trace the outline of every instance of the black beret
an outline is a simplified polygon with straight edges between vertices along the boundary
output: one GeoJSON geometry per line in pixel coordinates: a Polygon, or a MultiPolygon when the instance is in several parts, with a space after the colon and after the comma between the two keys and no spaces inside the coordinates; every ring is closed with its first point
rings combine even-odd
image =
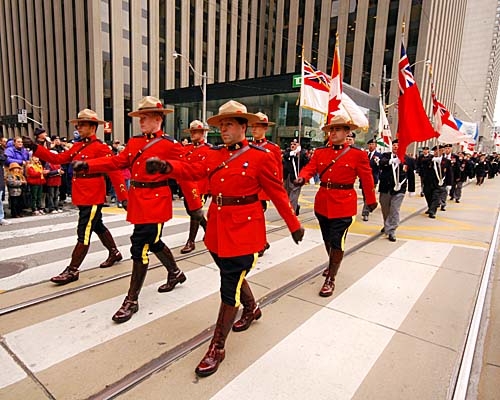
{"type": "Polygon", "coordinates": [[[367,144],[376,143],[375,139],[371,139],[367,141],[367,144]]]}
{"type": "Polygon", "coordinates": [[[39,128],[37,127],[34,132],[34,135],[37,136],[45,132],[46,132],[46,130],[42,128],[39,128]]]}
{"type": "Polygon", "coordinates": [[[424,150],[429,150],[429,147],[427,146],[425,146],[421,149],[424,150]]]}
{"type": "Polygon", "coordinates": [[[398,139],[396,139],[392,141],[392,144],[397,144],[398,143],[398,139]]]}

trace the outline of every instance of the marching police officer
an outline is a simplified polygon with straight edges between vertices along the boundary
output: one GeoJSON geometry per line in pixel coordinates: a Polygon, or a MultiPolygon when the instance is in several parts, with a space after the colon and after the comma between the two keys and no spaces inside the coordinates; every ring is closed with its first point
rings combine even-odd
{"type": "MultiPolygon", "coordinates": [[[[71,263],[60,275],[51,278],[52,282],[61,285],[75,281],[79,279],[79,268],[89,250],[91,233],[95,231],[103,244],[107,249],[109,253],[107,260],[100,264],[101,268],[111,267],[115,262],[120,261],[122,257],[109,230],[104,225],[102,219],[102,208],[105,200],[106,190],[106,185],[103,173],[86,173],[82,172],[73,174],[72,185],[72,201],[79,209],[79,215],[77,231],[78,241],[72,253],[71,263]]],[[[97,127],[105,122],[99,119],[95,110],[85,109],[78,113],[78,117],[69,122],[75,124],[82,140],[74,144],[70,150],[57,154],[51,153],[46,147],[37,144],[28,137],[23,137],[23,145],[33,150],[33,154],[47,162],[55,164],[67,164],[74,160],[88,160],[100,157],[106,157],[112,154],[108,146],[96,138],[97,127]]],[[[108,173],[117,194],[119,202],[127,202],[128,196],[123,175],[119,170],[108,173]]]]}
{"type": "MultiPolygon", "coordinates": [[[[252,144],[269,150],[273,155],[277,164],[277,173],[278,179],[283,182],[282,154],[279,145],[267,140],[266,136],[265,136],[269,126],[274,126],[275,122],[270,122],[267,115],[261,112],[255,114],[259,119],[251,125],[253,140],[252,144]]],[[[267,210],[267,203],[270,199],[268,195],[262,189],[259,193],[259,199],[262,204],[264,212],[267,210]]],[[[258,252],[259,257],[263,256],[264,252],[270,247],[269,243],[266,241],[265,247],[258,252]]]]}
{"type": "MultiPolygon", "coordinates": [[[[205,127],[203,123],[199,120],[195,120],[190,123],[190,128],[183,131],[190,133],[191,143],[184,146],[185,153],[183,156],[187,162],[192,162],[203,161],[212,145],[206,142],[204,137],[209,128],[205,127]]],[[[206,220],[204,215],[201,220],[191,217],[190,220],[190,227],[188,239],[184,247],[179,251],[183,254],[189,253],[195,249],[195,240],[200,224],[206,231],[206,220]]],[[[203,201],[206,201],[208,197],[208,179],[204,178],[195,182],[198,188],[198,190],[203,201]]],[[[184,200],[187,211],[186,197],[184,200]]]]}
{"type": "Polygon", "coordinates": [[[335,278],[338,272],[344,253],[345,239],[349,228],[354,221],[357,210],[357,196],[353,186],[357,177],[361,179],[364,196],[371,212],[377,207],[372,172],[365,152],[355,147],[350,146],[346,140],[352,130],[358,128],[355,124],[342,115],[337,115],[326,125],[321,129],[329,134],[327,146],[316,149],[310,161],[301,171],[295,183],[298,185],[302,185],[318,172],[321,181],[320,186],[315,198],[314,207],[316,216],[319,222],[326,249],[329,256],[329,264],[326,274],[326,279],[319,293],[323,297],[332,296],[335,286],[335,278]]]}
{"type": "Polygon", "coordinates": [[[258,198],[259,190],[264,189],[287,224],[296,243],[302,240],[304,232],[288,199],[278,175],[275,159],[268,150],[248,143],[244,136],[247,126],[257,121],[258,117],[248,112],[244,105],[232,100],[220,106],[218,114],[208,119],[208,124],[219,127],[224,145],[213,147],[202,163],[192,164],[169,160],[166,162],[157,158],[148,160],[148,167],[153,174],[159,172],[169,174],[174,178],[193,177],[197,179],[208,176],[212,201],[209,208],[205,243],[220,270],[221,280],[221,304],[213,338],[205,355],[195,370],[196,374],[201,377],[215,373],[225,356],[225,341],[230,330],[239,331],[246,330],[254,320],[261,317],[261,312],[245,277],[255,264],[258,256],[257,252],[263,248],[266,242],[265,223],[262,206],[258,198]],[[244,308],[241,319],[233,323],[241,300],[244,308]]]}
{"type": "MultiPolygon", "coordinates": [[[[111,318],[118,323],[126,322],[139,310],[138,297],[146,276],[149,263],[148,251],[152,251],[168,270],[167,282],[158,288],[158,292],[169,292],[179,283],[183,283],[186,279],[184,273],[178,268],[172,253],[161,239],[163,224],[172,218],[172,197],[168,182],[164,175],[146,173],[146,159],[157,154],[162,154],[173,159],[179,159],[184,151],[182,145],[161,131],[163,116],[173,111],[163,107],[159,99],[148,95],[139,102],[138,109],[127,114],[132,117],[138,117],[142,134],[132,137],[128,142],[124,150],[117,155],[93,160],[73,162],[73,171],[87,171],[91,174],[107,171],[118,171],[129,167],[132,174],[129,203],[127,207],[127,220],[135,226],[131,239],[131,255],[133,262],[133,269],[128,293],[119,309],[111,318]]],[[[196,186],[187,180],[181,184],[190,209],[201,213],[202,206],[196,186]]]]}

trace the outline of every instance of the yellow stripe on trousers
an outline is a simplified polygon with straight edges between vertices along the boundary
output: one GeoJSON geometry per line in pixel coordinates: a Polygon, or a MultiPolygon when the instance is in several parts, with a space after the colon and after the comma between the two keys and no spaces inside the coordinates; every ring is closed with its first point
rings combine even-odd
{"type": "Polygon", "coordinates": [[[90,236],[91,232],[92,222],[95,217],[95,216],[97,209],[97,205],[93,205],[91,209],[89,220],[85,229],[84,240],[84,245],[89,245],[90,241],[90,236]]]}
{"type": "Polygon", "coordinates": [[[346,229],[342,237],[341,244],[341,250],[344,251],[345,247],[345,241],[348,231],[348,230],[350,227],[354,222],[356,218],[356,216],[353,216],[352,219],[351,223],[349,225],[346,229]]]}
{"type": "MultiPolygon", "coordinates": [[[[235,307],[239,307],[241,303],[240,304],[241,287],[242,283],[245,278],[247,271],[242,271],[239,281],[237,285],[235,296],[235,307]]],[[[254,267],[257,261],[258,257],[258,253],[253,253],[254,259],[250,268],[248,272],[250,272],[254,267]]]]}
{"type": "Polygon", "coordinates": [[[148,254],[149,248],[149,244],[146,243],[143,248],[142,253],[142,263],[145,264],[149,264],[149,259],[148,254]]]}

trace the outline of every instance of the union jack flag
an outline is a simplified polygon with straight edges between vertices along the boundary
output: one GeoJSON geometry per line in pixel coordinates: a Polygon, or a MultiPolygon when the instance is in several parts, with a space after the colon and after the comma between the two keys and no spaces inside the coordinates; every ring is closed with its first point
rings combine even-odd
{"type": "Polygon", "coordinates": [[[404,94],[405,90],[409,88],[415,84],[415,80],[412,72],[410,66],[406,53],[405,49],[403,45],[401,45],[401,57],[399,63],[399,68],[400,72],[399,77],[399,84],[400,94],[404,94]]]}
{"type": "Polygon", "coordinates": [[[330,87],[330,78],[328,75],[317,69],[314,66],[304,59],[303,62],[303,77],[304,81],[303,84],[309,86],[313,87],[315,89],[324,91],[328,92],[330,87]]]}

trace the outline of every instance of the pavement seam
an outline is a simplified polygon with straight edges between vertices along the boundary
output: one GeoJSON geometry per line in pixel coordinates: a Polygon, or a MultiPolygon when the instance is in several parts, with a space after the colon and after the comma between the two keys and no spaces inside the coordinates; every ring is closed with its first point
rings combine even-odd
{"type": "Polygon", "coordinates": [[[17,356],[9,347],[5,341],[5,339],[2,335],[0,338],[0,345],[9,355],[19,367],[23,369],[23,370],[28,376],[46,395],[50,400],[56,400],[56,398],[49,390],[36,376],[23,361],[19,358],[17,356]]]}
{"type": "Polygon", "coordinates": [[[457,350],[447,346],[437,343],[431,341],[397,329],[388,326],[365,318],[349,313],[344,311],[329,307],[325,305],[318,303],[312,300],[305,299],[294,295],[287,295],[290,297],[304,302],[309,304],[318,306],[323,309],[327,309],[331,311],[337,312],[351,317],[389,330],[415,339],[441,348],[452,352],[457,353],[457,350]]]}

